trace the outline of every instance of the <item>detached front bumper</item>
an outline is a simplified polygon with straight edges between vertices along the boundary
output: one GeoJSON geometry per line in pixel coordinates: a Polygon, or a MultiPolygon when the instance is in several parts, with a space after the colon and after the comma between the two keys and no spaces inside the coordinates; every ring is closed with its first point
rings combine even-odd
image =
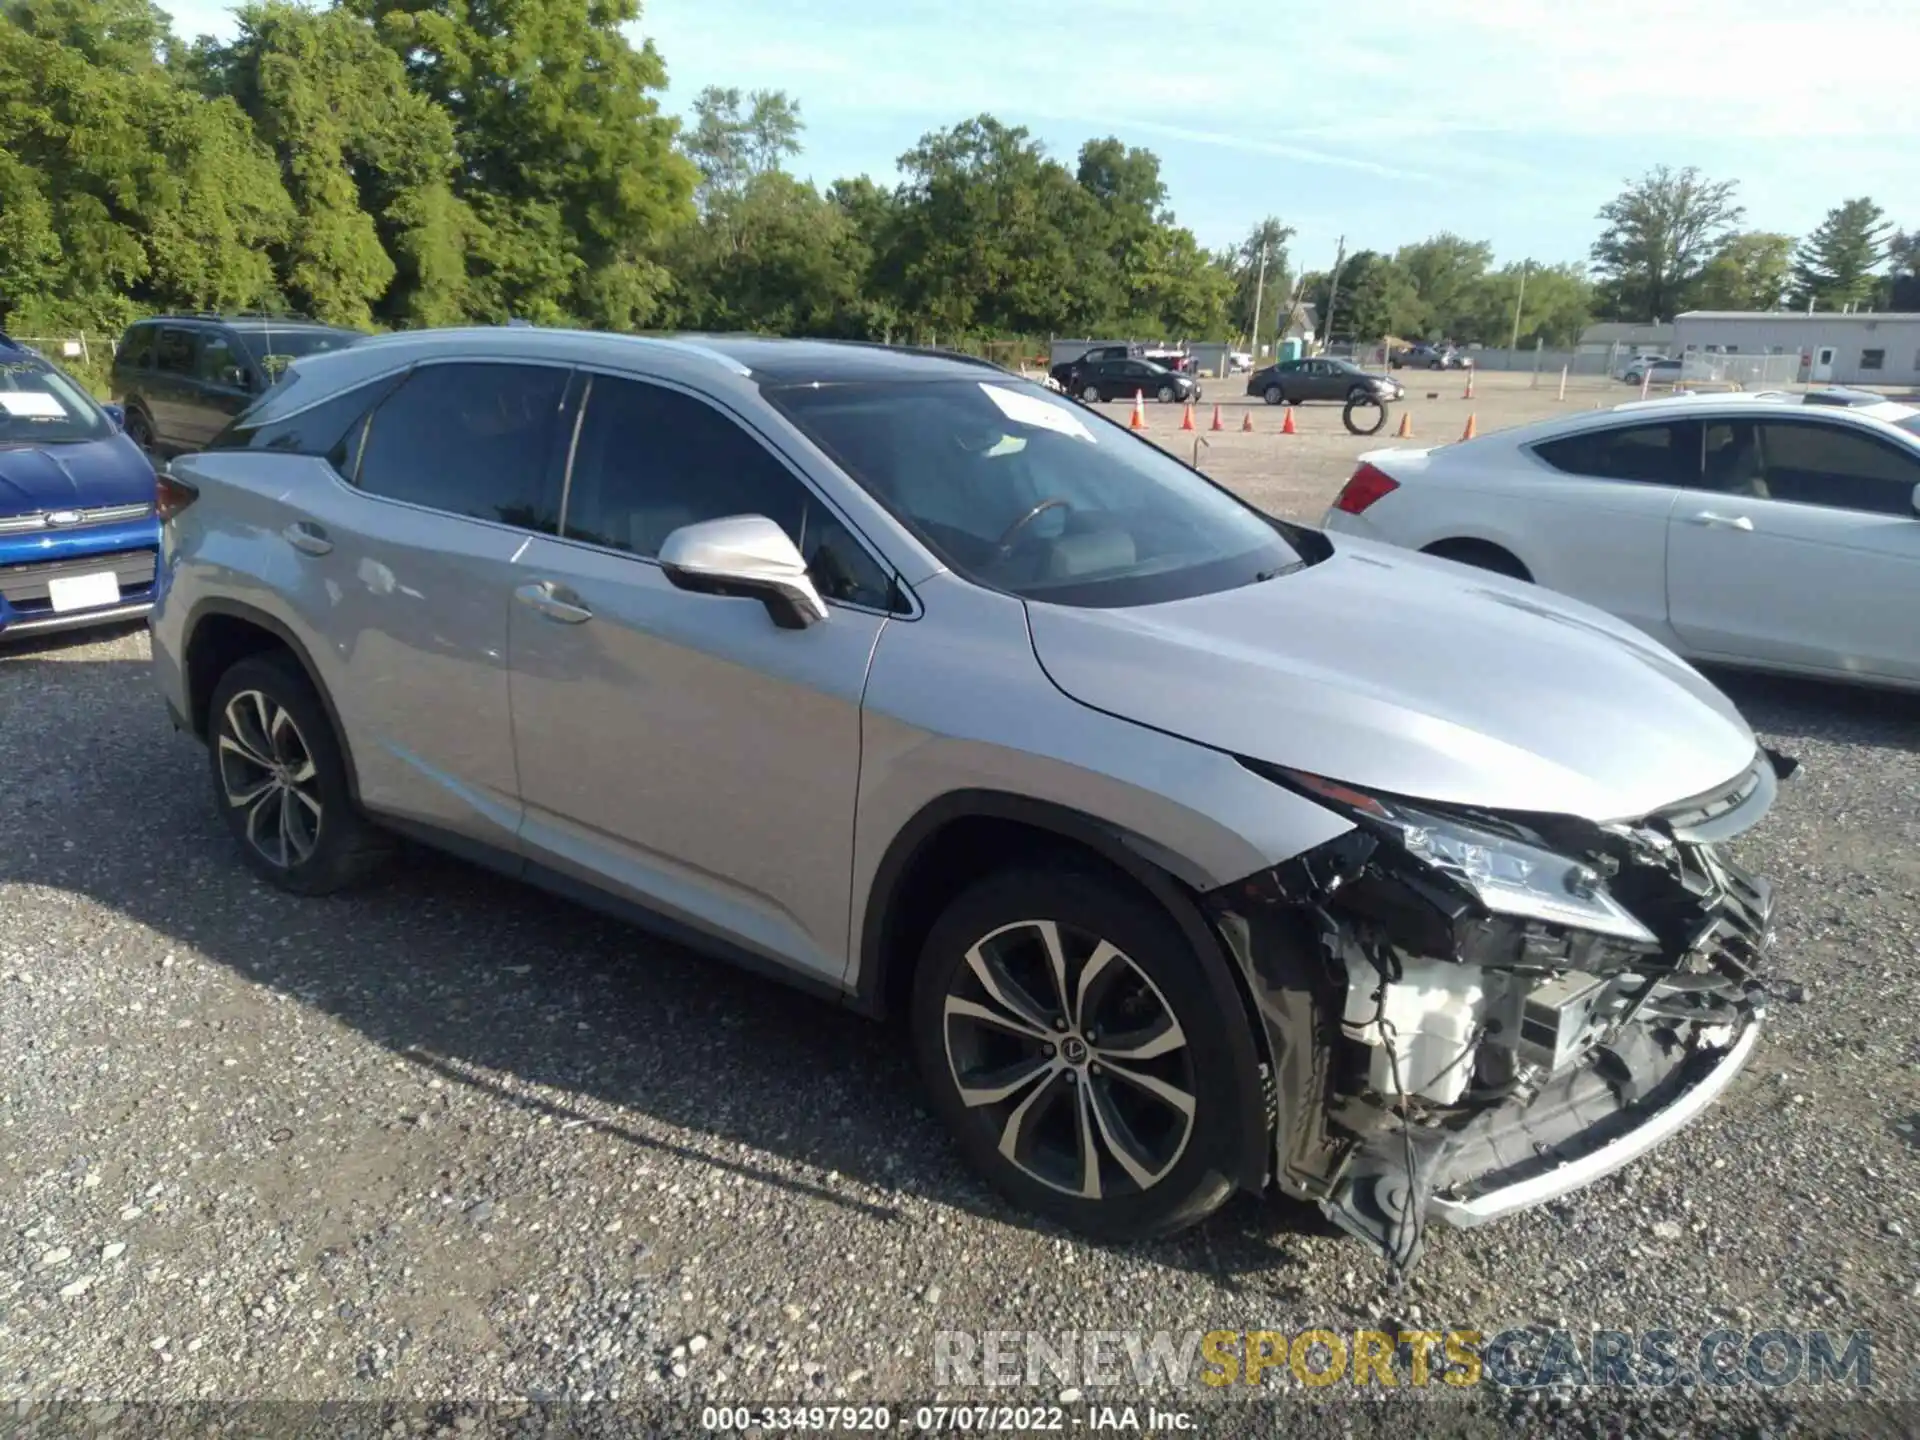
{"type": "Polygon", "coordinates": [[[1482,1133],[1464,1131],[1451,1168],[1470,1169],[1484,1156],[1508,1151],[1510,1144],[1541,1143],[1540,1152],[1455,1184],[1428,1199],[1427,1218],[1454,1228],[1469,1228],[1550,1202],[1598,1181],[1643,1156],[1699,1117],[1738,1077],[1758,1042],[1764,1010],[1756,1004],[1726,1046],[1693,1051],[1675,1069],[1662,1099],[1623,1107],[1609,1085],[1591,1071],[1581,1073],[1582,1092],[1555,1106],[1554,1119],[1572,1119],[1585,1127],[1557,1143],[1537,1141],[1543,1119],[1522,1111],[1500,1122],[1496,1111],[1482,1133]]]}

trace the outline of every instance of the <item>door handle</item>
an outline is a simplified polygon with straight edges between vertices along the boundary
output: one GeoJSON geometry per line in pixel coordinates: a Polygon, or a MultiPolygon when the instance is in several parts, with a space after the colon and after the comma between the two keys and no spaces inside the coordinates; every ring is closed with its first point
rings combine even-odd
{"type": "Polygon", "coordinates": [[[283,537],[296,549],[308,555],[319,556],[327,554],[333,549],[332,543],[326,536],[324,530],[310,522],[302,521],[288,525],[283,531],[283,537]]]}
{"type": "Polygon", "coordinates": [[[1732,516],[1703,511],[1691,516],[1693,522],[1702,525],[1733,529],[1750,532],[1754,529],[1753,523],[1748,516],[1732,516]]]}
{"type": "Polygon", "coordinates": [[[592,611],[582,603],[576,594],[552,582],[536,582],[519,587],[515,592],[515,598],[549,619],[560,623],[579,624],[592,618],[592,611]]]}

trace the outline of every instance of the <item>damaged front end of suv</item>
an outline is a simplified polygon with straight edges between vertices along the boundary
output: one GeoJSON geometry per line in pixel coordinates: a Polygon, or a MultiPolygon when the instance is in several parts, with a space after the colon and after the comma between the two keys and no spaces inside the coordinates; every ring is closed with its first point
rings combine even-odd
{"type": "Polygon", "coordinates": [[[1285,1193],[1316,1202],[1342,1228],[1379,1246],[1397,1276],[1417,1262],[1429,1221],[1467,1227],[1546,1202],[1598,1179],[1641,1155],[1703,1111],[1740,1071],[1756,1042],[1765,999],[1759,973],[1770,940],[1771,887],[1725,859],[1719,847],[1760,819],[1797,763],[1763,749],[1735,781],[1635,822],[1604,824],[1566,816],[1479,811],[1363,792],[1324,778],[1248,760],[1258,773],[1350,818],[1356,827],[1323,846],[1207,897],[1213,918],[1245,974],[1269,1045],[1275,1181],[1285,1193]]]}

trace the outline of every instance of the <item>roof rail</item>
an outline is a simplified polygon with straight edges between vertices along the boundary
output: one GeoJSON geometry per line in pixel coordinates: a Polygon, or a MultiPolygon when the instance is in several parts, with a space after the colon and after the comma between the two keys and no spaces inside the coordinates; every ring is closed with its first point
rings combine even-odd
{"type": "Polygon", "coordinates": [[[141,318],[149,321],[262,319],[304,324],[320,324],[325,323],[306,315],[296,313],[258,310],[192,310],[161,313],[141,318]]]}

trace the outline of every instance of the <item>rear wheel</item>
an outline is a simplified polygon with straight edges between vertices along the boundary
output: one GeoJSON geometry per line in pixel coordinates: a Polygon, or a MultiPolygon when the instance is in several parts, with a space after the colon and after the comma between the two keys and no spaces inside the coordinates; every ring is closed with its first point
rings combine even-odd
{"type": "Polygon", "coordinates": [[[1276,406],[1282,404],[1285,397],[1282,388],[1277,385],[1270,385],[1265,389],[1263,397],[1266,404],[1270,406],[1276,406]]]}
{"type": "Polygon", "coordinates": [[[1099,387],[1095,385],[1087,385],[1082,392],[1082,399],[1089,404],[1100,403],[1102,396],[1099,387]]]}
{"type": "Polygon", "coordinates": [[[217,684],[210,702],[208,736],[213,785],[218,805],[249,866],[283,889],[308,896],[330,893],[365,879],[388,854],[389,842],[358,813],[350,795],[344,758],[324,706],[301,667],[288,655],[272,654],[244,658],[228,670],[217,684]]]}
{"type": "Polygon", "coordinates": [[[141,450],[151,458],[156,455],[156,442],[151,423],[141,411],[129,410],[125,422],[125,433],[141,450]]]}
{"type": "Polygon", "coordinates": [[[1490,542],[1468,539],[1438,541],[1426,547],[1423,553],[1450,560],[1530,583],[1533,577],[1522,562],[1509,551],[1490,542]]]}
{"type": "Polygon", "coordinates": [[[1231,1192],[1233,1141],[1239,1105],[1224,1027],[1245,1021],[1222,1011],[1202,967],[1218,961],[1195,955],[1172,920],[1146,898],[1114,882],[1068,870],[1042,870],[992,876],[960,895],[937,922],[919,959],[911,1014],[915,1050],[933,1102],[975,1169],[1015,1203],[1079,1231],[1107,1239],[1141,1238],[1186,1228],[1213,1211],[1231,1192]]]}

